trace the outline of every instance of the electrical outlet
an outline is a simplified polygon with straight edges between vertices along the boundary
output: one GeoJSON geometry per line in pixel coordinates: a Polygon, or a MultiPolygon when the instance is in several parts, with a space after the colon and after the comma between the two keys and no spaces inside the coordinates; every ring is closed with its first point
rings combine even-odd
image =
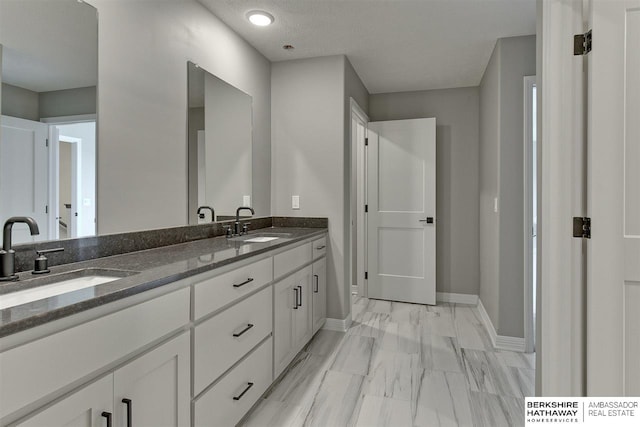
{"type": "Polygon", "coordinates": [[[292,209],[300,209],[300,199],[299,195],[293,195],[292,198],[292,209]]]}
{"type": "Polygon", "coordinates": [[[243,205],[241,206],[247,207],[251,207],[251,196],[249,195],[244,195],[243,198],[243,205]]]}
{"type": "Polygon", "coordinates": [[[498,213],[498,199],[496,196],[494,199],[494,213],[498,213]]]}

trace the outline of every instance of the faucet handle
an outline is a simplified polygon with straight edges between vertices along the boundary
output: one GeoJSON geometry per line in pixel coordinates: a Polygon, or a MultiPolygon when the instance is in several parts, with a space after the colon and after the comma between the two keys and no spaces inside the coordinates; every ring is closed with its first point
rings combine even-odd
{"type": "Polygon", "coordinates": [[[250,222],[244,222],[242,228],[242,230],[243,234],[247,234],[249,230],[250,222]]]}
{"type": "Polygon", "coordinates": [[[64,248],[60,247],[62,248],[58,248],[39,250],[35,250],[38,256],[35,260],[34,265],[34,269],[31,274],[42,274],[51,272],[48,266],[48,259],[45,254],[64,251],[64,248]]]}
{"type": "Polygon", "coordinates": [[[232,236],[232,227],[229,225],[225,225],[224,224],[223,229],[225,232],[225,234],[226,238],[231,238],[232,236]]]}

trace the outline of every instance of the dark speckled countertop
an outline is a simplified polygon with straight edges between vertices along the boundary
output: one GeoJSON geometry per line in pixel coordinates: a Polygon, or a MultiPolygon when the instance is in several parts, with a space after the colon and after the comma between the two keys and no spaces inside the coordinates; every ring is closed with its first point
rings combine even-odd
{"type": "Polygon", "coordinates": [[[217,237],[135,252],[52,267],[49,274],[42,276],[35,276],[28,272],[19,273],[19,282],[0,283],[0,296],[18,289],[25,289],[50,283],[54,275],[82,269],[112,269],[138,272],[110,282],[57,296],[0,310],[0,338],[58,319],[68,316],[152,289],[244,259],[314,237],[320,237],[326,233],[326,228],[273,227],[256,230],[249,234],[270,233],[288,233],[289,237],[263,243],[245,243],[229,240],[224,237],[217,237]]]}

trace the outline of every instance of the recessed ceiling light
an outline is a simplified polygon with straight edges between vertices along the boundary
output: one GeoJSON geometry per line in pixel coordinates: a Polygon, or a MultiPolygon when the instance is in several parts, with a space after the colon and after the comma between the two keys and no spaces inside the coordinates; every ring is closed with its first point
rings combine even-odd
{"type": "Polygon", "coordinates": [[[247,13],[247,17],[249,21],[253,24],[257,26],[268,26],[274,22],[274,17],[270,14],[264,11],[254,10],[247,13]]]}
{"type": "Polygon", "coordinates": [[[285,44],[287,45],[283,45],[283,49],[286,50],[293,50],[294,48],[294,46],[289,44],[285,44]]]}

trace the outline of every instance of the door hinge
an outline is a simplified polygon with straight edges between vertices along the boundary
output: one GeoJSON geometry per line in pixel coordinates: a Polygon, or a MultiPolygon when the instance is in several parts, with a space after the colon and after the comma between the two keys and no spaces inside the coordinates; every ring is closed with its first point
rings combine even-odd
{"type": "Polygon", "coordinates": [[[574,55],[585,55],[592,51],[592,30],[585,32],[587,33],[574,35],[574,55]]]}
{"type": "Polygon", "coordinates": [[[573,217],[573,237],[591,239],[591,218],[587,217],[573,217]]]}
{"type": "Polygon", "coordinates": [[[46,147],[49,147],[49,139],[47,139],[49,138],[45,139],[45,143],[46,147]]]}
{"type": "Polygon", "coordinates": [[[368,204],[365,204],[365,213],[368,213],[368,204]]]}
{"type": "Polygon", "coordinates": [[[366,138],[365,139],[365,146],[368,146],[369,145],[369,141],[368,137],[366,138]]]}
{"type": "Polygon", "coordinates": [[[46,214],[50,213],[48,211],[48,205],[45,205],[45,214],[46,214]]]}
{"type": "Polygon", "coordinates": [[[368,272],[366,272],[364,273],[365,277],[365,280],[368,280],[368,272]]]}

